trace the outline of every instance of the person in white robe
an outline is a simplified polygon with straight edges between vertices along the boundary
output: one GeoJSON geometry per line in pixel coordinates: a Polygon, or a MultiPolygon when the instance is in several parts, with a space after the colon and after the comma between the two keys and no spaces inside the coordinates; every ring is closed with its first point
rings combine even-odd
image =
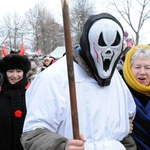
{"type": "Polygon", "coordinates": [[[80,50],[78,53],[74,50],[74,63],[73,61],[75,79],[76,97],[78,114],[79,130],[82,139],[73,139],[73,133],[69,89],[66,56],[63,57],[56,62],[41,73],[33,81],[26,93],[26,97],[27,113],[24,124],[23,133],[21,139],[22,144],[25,150],[44,150],[48,149],[55,150],[74,150],[72,149],[81,150],[125,150],[125,146],[120,142],[130,133],[130,127],[129,118],[134,119],[136,107],[134,101],[130,92],[116,68],[116,66],[122,52],[123,46],[123,29],[119,21],[113,16],[107,13],[100,13],[102,14],[93,15],[88,18],[84,26],[80,41],[80,50]]]}

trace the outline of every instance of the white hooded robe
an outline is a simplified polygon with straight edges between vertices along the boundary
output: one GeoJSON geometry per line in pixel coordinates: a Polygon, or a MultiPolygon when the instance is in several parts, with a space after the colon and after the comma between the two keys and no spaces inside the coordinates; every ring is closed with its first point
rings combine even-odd
{"type": "MultiPolygon", "coordinates": [[[[112,78],[109,86],[105,86],[103,87],[99,86],[96,80],[87,75],[85,71],[76,63],[74,63],[74,69],[76,92],[76,96],[78,112],[79,126],[80,134],[82,134],[86,140],[85,145],[85,150],[125,150],[125,147],[119,142],[128,134],[130,129],[129,124],[129,117],[134,117],[136,107],[134,101],[130,92],[117,70],[116,69],[112,78]]],[[[58,133],[65,137],[69,139],[73,139],[72,130],[72,126],[70,106],[69,86],[68,81],[67,68],[66,61],[66,57],[63,57],[37,76],[32,82],[26,93],[27,114],[24,125],[23,132],[26,132],[34,130],[37,128],[46,128],[53,132],[58,133]]]]}

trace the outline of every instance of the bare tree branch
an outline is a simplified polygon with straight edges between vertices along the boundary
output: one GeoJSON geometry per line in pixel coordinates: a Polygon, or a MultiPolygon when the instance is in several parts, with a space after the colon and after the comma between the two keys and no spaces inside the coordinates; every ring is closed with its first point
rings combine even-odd
{"type": "Polygon", "coordinates": [[[111,0],[108,2],[109,4],[110,11],[118,13],[121,17],[127,24],[132,30],[134,32],[135,36],[135,44],[139,44],[140,32],[141,31],[143,27],[145,22],[147,22],[150,17],[150,1],[148,0],[120,0],[122,1],[115,0],[111,0]],[[111,8],[110,6],[111,4],[111,8]]]}

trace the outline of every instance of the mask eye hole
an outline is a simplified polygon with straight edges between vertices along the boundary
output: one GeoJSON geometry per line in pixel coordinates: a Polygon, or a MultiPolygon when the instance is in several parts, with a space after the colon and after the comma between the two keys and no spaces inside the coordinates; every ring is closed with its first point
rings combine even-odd
{"type": "Polygon", "coordinates": [[[112,46],[116,46],[119,45],[120,41],[120,36],[118,32],[117,31],[117,35],[115,40],[113,44],[112,45],[112,46]]]}
{"type": "Polygon", "coordinates": [[[101,46],[106,46],[106,43],[104,42],[102,32],[99,37],[98,44],[101,46]]]}

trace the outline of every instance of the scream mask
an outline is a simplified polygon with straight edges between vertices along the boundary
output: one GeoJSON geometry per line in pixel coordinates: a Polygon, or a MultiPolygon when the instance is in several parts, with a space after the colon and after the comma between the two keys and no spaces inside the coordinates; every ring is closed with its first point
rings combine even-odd
{"type": "Polygon", "coordinates": [[[90,17],[85,24],[82,35],[80,40],[81,52],[80,54],[87,63],[99,85],[102,86],[107,86],[109,85],[116,66],[122,52],[123,42],[123,31],[122,27],[118,21],[112,16],[106,13],[101,13],[103,14],[92,16],[90,17]]]}

